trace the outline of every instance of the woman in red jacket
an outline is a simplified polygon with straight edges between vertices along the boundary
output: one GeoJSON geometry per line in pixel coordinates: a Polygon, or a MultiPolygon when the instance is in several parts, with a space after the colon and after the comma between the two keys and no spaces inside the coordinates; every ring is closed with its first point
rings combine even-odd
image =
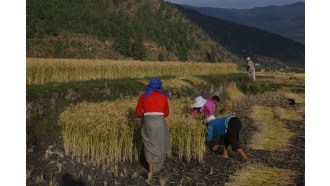
{"type": "Polygon", "coordinates": [[[170,144],[168,130],[167,125],[165,119],[169,114],[168,98],[168,94],[161,90],[162,84],[161,80],[157,78],[152,78],[146,88],[146,92],[140,95],[136,108],[136,112],[137,116],[143,118],[142,130],[141,131],[142,139],[144,147],[144,152],[146,160],[148,163],[148,181],[151,181],[152,176],[152,172],[157,172],[162,168],[164,160],[166,159],[166,154],[170,149],[170,144]]]}

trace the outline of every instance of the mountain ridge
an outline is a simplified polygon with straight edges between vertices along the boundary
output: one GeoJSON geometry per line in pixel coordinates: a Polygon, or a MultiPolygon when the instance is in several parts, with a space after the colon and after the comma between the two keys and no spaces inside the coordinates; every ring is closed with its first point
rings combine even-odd
{"type": "Polygon", "coordinates": [[[213,17],[224,20],[232,21],[241,24],[258,28],[287,37],[303,44],[305,43],[305,2],[298,2],[288,5],[278,6],[256,7],[249,9],[230,9],[222,8],[200,7],[196,7],[188,5],[179,5],[181,6],[195,10],[205,15],[213,17]]]}
{"type": "Polygon", "coordinates": [[[249,56],[259,63],[266,65],[276,64],[283,67],[287,65],[292,66],[298,66],[304,69],[305,63],[305,46],[302,44],[280,35],[271,33],[260,29],[240,24],[225,20],[218,19],[213,17],[203,15],[197,11],[177,5],[177,6],[189,19],[191,21],[195,23],[209,34],[211,38],[223,46],[228,50],[244,58],[244,56],[249,56]]]}

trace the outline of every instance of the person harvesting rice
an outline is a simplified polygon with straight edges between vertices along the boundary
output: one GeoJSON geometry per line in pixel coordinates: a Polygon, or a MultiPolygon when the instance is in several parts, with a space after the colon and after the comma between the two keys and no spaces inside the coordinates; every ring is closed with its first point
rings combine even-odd
{"type": "Polygon", "coordinates": [[[145,158],[148,164],[148,177],[147,181],[151,181],[152,173],[161,170],[161,169],[166,158],[166,154],[170,149],[170,145],[168,129],[165,119],[169,114],[168,94],[162,90],[161,91],[162,84],[161,80],[157,78],[152,78],[149,83],[146,87],[146,92],[140,95],[136,109],[136,113],[138,117],[143,118],[143,122],[141,132],[144,149],[145,158]]]}
{"type": "Polygon", "coordinates": [[[248,158],[241,146],[240,147],[239,133],[242,127],[242,123],[240,119],[238,117],[232,116],[225,116],[227,117],[218,118],[211,121],[207,124],[207,129],[208,129],[206,138],[206,142],[207,146],[211,146],[212,136],[214,135],[219,138],[220,138],[219,143],[220,144],[217,144],[212,147],[212,151],[217,151],[221,145],[223,148],[223,153],[222,155],[218,155],[219,158],[229,158],[228,151],[228,147],[231,146],[232,150],[237,152],[242,158],[243,163],[244,162],[248,162],[248,158]]]}
{"type": "MultiPolygon", "coordinates": [[[[210,122],[211,120],[215,119],[214,113],[215,111],[216,106],[215,103],[216,102],[215,99],[210,100],[211,99],[206,99],[202,96],[199,96],[194,99],[194,103],[191,105],[192,111],[192,116],[194,117],[198,114],[200,114],[205,117],[206,121],[206,122],[210,122]]],[[[218,98],[216,99],[219,100],[218,96],[214,96],[214,98],[218,98]]]]}

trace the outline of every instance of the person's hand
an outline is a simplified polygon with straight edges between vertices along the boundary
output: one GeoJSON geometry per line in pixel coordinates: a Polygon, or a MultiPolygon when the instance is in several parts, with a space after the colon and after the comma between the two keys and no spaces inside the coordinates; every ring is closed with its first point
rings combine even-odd
{"type": "Polygon", "coordinates": [[[212,151],[217,151],[219,149],[220,145],[216,145],[212,147],[212,151]]]}

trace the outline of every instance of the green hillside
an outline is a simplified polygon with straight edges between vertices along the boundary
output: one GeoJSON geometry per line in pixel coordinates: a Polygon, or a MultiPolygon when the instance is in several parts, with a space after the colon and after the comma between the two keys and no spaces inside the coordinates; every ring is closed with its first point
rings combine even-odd
{"type": "Polygon", "coordinates": [[[123,59],[154,60],[206,61],[213,62],[238,62],[238,57],[229,52],[217,43],[211,40],[207,34],[189,21],[177,10],[175,6],[164,2],[163,0],[131,0],[127,1],[113,0],[27,0],[26,7],[26,19],[27,57],[81,58],[110,59],[123,59]]]}

